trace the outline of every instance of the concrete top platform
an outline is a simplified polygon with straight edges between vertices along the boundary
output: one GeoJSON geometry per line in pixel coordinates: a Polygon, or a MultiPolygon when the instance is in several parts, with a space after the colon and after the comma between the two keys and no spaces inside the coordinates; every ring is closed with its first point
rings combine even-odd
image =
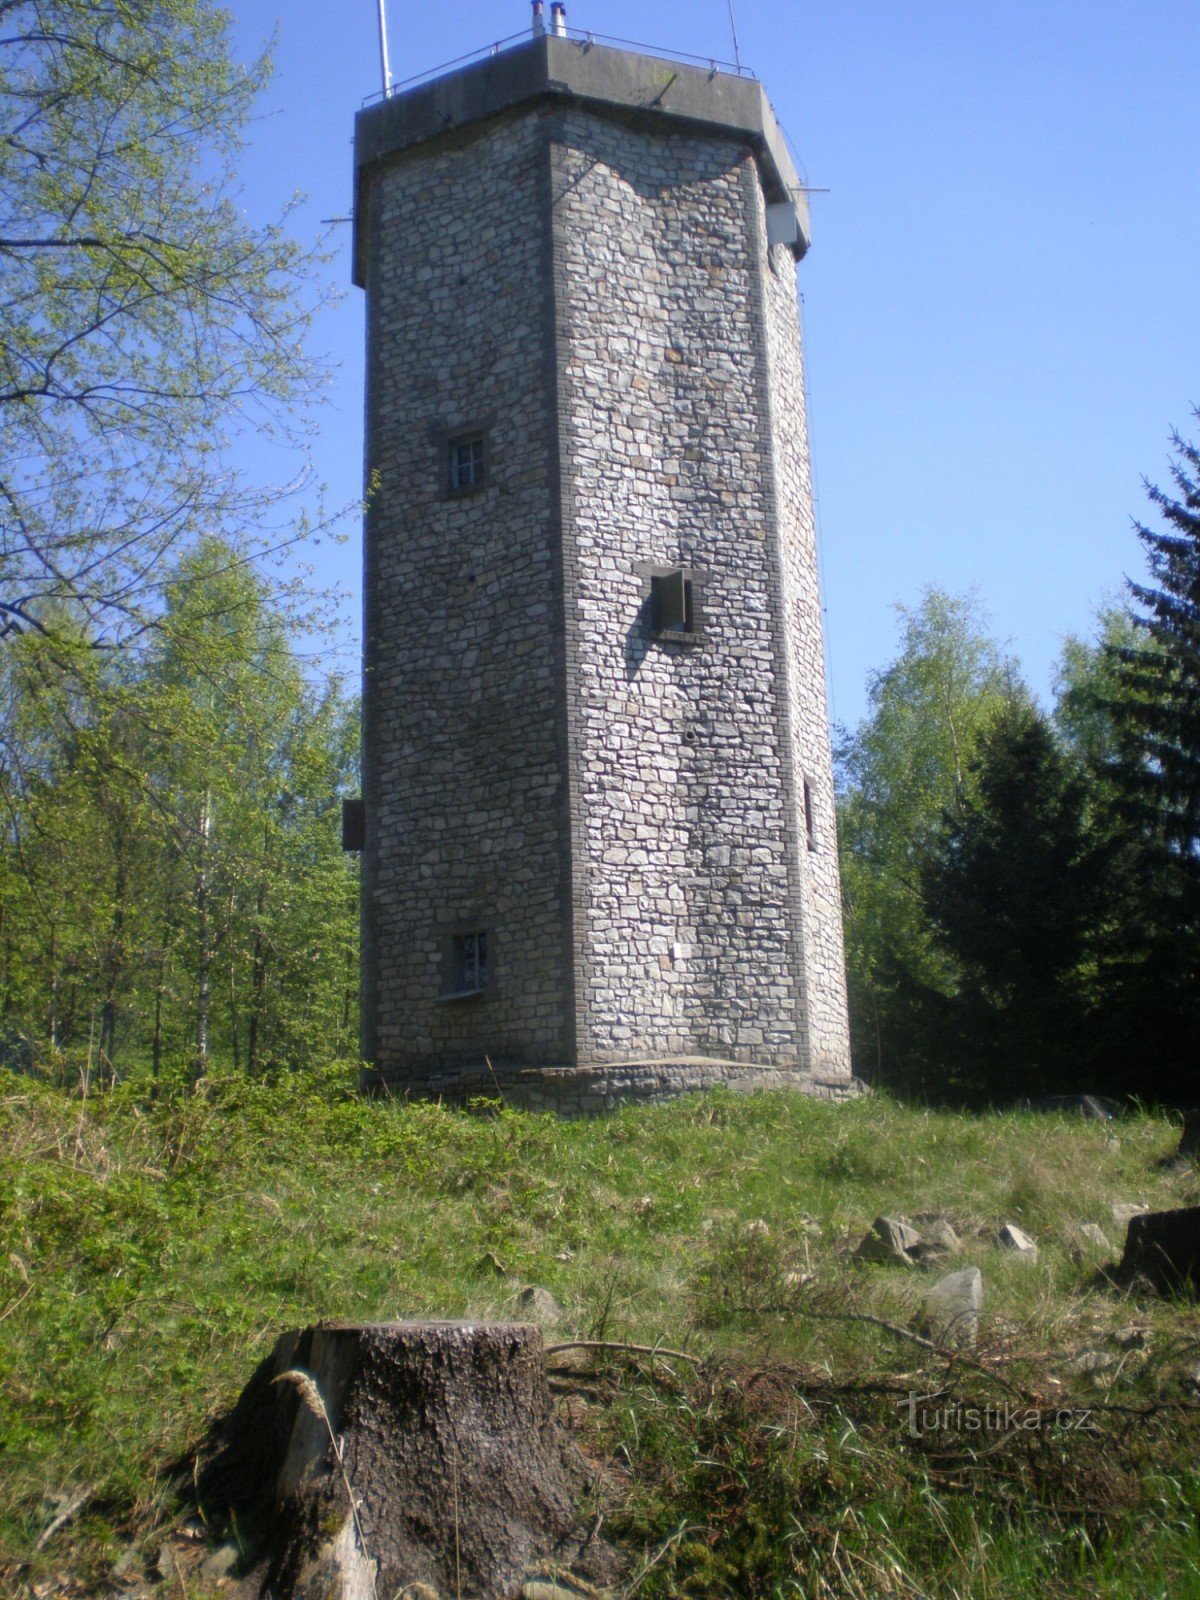
{"type": "Polygon", "coordinates": [[[547,33],[363,109],[357,114],[355,132],[356,208],[354,282],[364,285],[366,205],[365,186],[372,169],[424,143],[532,103],[556,99],[616,117],[645,117],[744,141],[758,156],[768,203],[794,202],[799,225],[798,256],[807,248],[809,236],[806,198],[783,136],[761,84],[757,80],[547,33]]]}

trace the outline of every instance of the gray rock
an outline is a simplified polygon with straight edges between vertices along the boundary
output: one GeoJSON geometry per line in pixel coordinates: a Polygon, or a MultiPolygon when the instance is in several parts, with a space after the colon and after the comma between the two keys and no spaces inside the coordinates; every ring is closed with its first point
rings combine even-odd
{"type": "Polygon", "coordinates": [[[1034,1240],[1015,1224],[1007,1223],[999,1231],[999,1242],[1008,1250],[1019,1257],[1031,1260],[1038,1258],[1038,1247],[1034,1240]]]}
{"type": "Polygon", "coordinates": [[[562,1325],[563,1319],[562,1309],[551,1293],[541,1286],[531,1285],[523,1289],[519,1297],[519,1306],[522,1319],[546,1329],[557,1329],[562,1325]]]}
{"type": "Polygon", "coordinates": [[[1127,1226],[1132,1217],[1147,1213],[1150,1209],[1149,1205],[1139,1202],[1118,1202],[1112,1204],[1110,1209],[1114,1222],[1119,1226],[1127,1226]]]}
{"type": "Polygon", "coordinates": [[[921,1236],[916,1230],[901,1220],[881,1216],[876,1218],[871,1230],[860,1243],[854,1253],[856,1259],[868,1261],[912,1265],[912,1260],[907,1252],[919,1244],[921,1236]]]}
{"type": "Polygon", "coordinates": [[[110,1579],[127,1585],[138,1580],[144,1571],[145,1563],[141,1548],[135,1543],[131,1543],[123,1550],[110,1569],[110,1579]]]}
{"type": "Polygon", "coordinates": [[[1135,1324],[1131,1324],[1112,1331],[1107,1335],[1112,1342],[1124,1350],[1141,1350],[1147,1347],[1148,1339],[1146,1330],[1135,1324]]]}
{"type": "Polygon", "coordinates": [[[228,1578],[235,1574],[241,1558],[241,1554],[236,1544],[226,1544],[217,1548],[202,1562],[199,1570],[202,1576],[210,1580],[228,1578]]]}
{"type": "Polygon", "coordinates": [[[1078,1353],[1068,1361],[1067,1366],[1070,1371],[1081,1373],[1091,1373],[1104,1371],[1113,1367],[1118,1359],[1112,1352],[1095,1349],[1088,1349],[1078,1353]]]}
{"type": "Polygon", "coordinates": [[[1120,1278],[1127,1283],[1144,1277],[1159,1294],[1183,1293],[1193,1298],[1200,1298],[1200,1205],[1157,1212],[1147,1212],[1131,1217],[1128,1225],[1124,1252],[1120,1265],[1120,1278]]]}
{"type": "Polygon", "coordinates": [[[932,1285],[923,1297],[920,1324],[935,1343],[948,1346],[966,1346],[975,1344],[984,1290],[982,1272],[976,1267],[968,1267],[945,1276],[932,1285]]]}
{"type": "Polygon", "coordinates": [[[923,1264],[930,1265],[960,1253],[962,1248],[961,1240],[951,1224],[944,1218],[937,1218],[923,1225],[918,1242],[909,1252],[923,1264]]]}
{"type": "Polygon", "coordinates": [[[1080,1237],[1100,1253],[1111,1256],[1113,1252],[1113,1246],[1098,1224],[1091,1223],[1082,1223],[1079,1228],[1080,1237]]]}

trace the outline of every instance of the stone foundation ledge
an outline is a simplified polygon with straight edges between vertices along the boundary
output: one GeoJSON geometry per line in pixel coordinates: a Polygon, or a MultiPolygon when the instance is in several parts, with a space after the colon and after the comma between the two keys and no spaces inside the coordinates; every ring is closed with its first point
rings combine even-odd
{"type": "Polygon", "coordinates": [[[851,1077],[822,1077],[803,1070],[705,1058],[676,1058],[581,1067],[529,1067],[477,1064],[442,1071],[412,1074],[365,1068],[360,1083],[365,1092],[389,1094],[400,1098],[462,1104],[476,1098],[501,1098],[505,1104],[521,1109],[549,1110],[563,1116],[598,1116],[624,1103],[653,1103],[722,1086],[738,1093],[783,1088],[828,1101],[846,1101],[868,1092],[864,1083],[851,1077]]]}

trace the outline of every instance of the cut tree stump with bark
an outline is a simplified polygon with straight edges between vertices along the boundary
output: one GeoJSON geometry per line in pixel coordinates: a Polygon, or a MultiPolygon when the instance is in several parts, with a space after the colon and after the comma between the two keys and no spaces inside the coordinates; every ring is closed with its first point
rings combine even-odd
{"type": "Polygon", "coordinates": [[[623,1564],[576,1505],[589,1477],[581,1457],[556,1425],[545,1374],[541,1331],[532,1325],[453,1322],[329,1324],[282,1335],[211,1439],[212,1452],[197,1473],[198,1498],[206,1518],[222,1518],[252,1550],[256,1585],[277,1600],[387,1600],[408,1590],[449,1600],[516,1600],[525,1583],[569,1571],[595,1585],[615,1579],[623,1564]]]}

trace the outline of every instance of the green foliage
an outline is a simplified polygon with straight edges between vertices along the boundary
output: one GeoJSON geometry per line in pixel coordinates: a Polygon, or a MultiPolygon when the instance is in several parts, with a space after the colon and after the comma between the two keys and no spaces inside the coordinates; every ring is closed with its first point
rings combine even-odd
{"type": "Polygon", "coordinates": [[[280,227],[248,224],[232,191],[230,170],[266,62],[241,70],[229,59],[229,16],[204,0],[8,0],[0,49],[0,398],[0,631],[85,628],[88,638],[135,639],[156,611],[162,564],[197,536],[262,529],[263,492],[249,489],[231,468],[228,447],[241,429],[287,431],[287,406],[310,389],[314,375],[302,348],[311,310],[302,293],[311,264],[280,227]]]}
{"type": "Polygon", "coordinates": [[[1124,637],[1105,642],[1105,679],[1097,687],[1092,703],[1112,727],[1112,740],[1097,774],[1097,789],[1109,798],[1112,830],[1123,838],[1122,872],[1115,884],[1119,902],[1119,934],[1113,939],[1105,974],[1110,996],[1108,1027],[1114,1058],[1130,1063],[1141,1093],[1191,1103],[1197,1094],[1194,1040],[1200,1024],[1200,451],[1175,435],[1174,496],[1148,484],[1147,491],[1163,526],[1137,526],[1150,563],[1148,581],[1129,585],[1134,604],[1124,637]]]}
{"type": "Polygon", "coordinates": [[[839,750],[839,828],[855,1069],[868,1078],[896,1084],[908,1082],[922,1070],[910,1055],[904,992],[911,980],[943,990],[953,979],[931,936],[920,902],[920,867],[947,814],[972,790],[971,760],[981,735],[1004,704],[1024,695],[1015,666],[987,635],[976,605],[930,588],[916,612],[901,609],[902,645],[893,663],[870,679],[868,715],[839,750]]]}
{"type": "Polygon", "coordinates": [[[922,903],[935,941],[951,963],[957,977],[951,994],[925,992],[916,1010],[932,1039],[929,1053],[943,1063],[959,1091],[1002,1102],[1022,1093],[1088,1088],[1096,1052],[1091,1030],[1093,1005],[1088,979],[1093,967],[1093,943],[1105,906],[1109,851],[1090,837],[1085,818],[1086,786],[1080,771],[1061,750],[1048,721],[1029,705],[1004,707],[984,734],[972,763],[973,793],[963,798],[921,866],[922,903]]]}
{"type": "Polygon", "coordinates": [[[9,826],[0,839],[0,1033],[28,1041],[49,1066],[97,1067],[102,1076],[183,1057],[203,1071],[212,1048],[253,1071],[273,1060],[300,1062],[352,1048],[356,1023],[356,871],[339,849],[337,806],[356,774],[357,717],[335,684],[312,689],[294,656],[285,620],[269,603],[264,584],[226,542],[209,538],[175,565],[151,648],[134,656],[65,651],[61,640],[32,633],[9,641],[0,669],[13,712],[12,737],[0,760],[9,826]]]}
{"type": "Polygon", "coordinates": [[[1115,670],[1123,692],[1111,705],[1124,744],[1121,777],[1130,814],[1162,838],[1189,879],[1200,880],[1200,451],[1176,434],[1173,441],[1178,456],[1171,466],[1177,497],[1149,484],[1146,490],[1165,527],[1137,526],[1150,568],[1148,583],[1130,582],[1137,641],[1113,648],[1115,670]]]}

